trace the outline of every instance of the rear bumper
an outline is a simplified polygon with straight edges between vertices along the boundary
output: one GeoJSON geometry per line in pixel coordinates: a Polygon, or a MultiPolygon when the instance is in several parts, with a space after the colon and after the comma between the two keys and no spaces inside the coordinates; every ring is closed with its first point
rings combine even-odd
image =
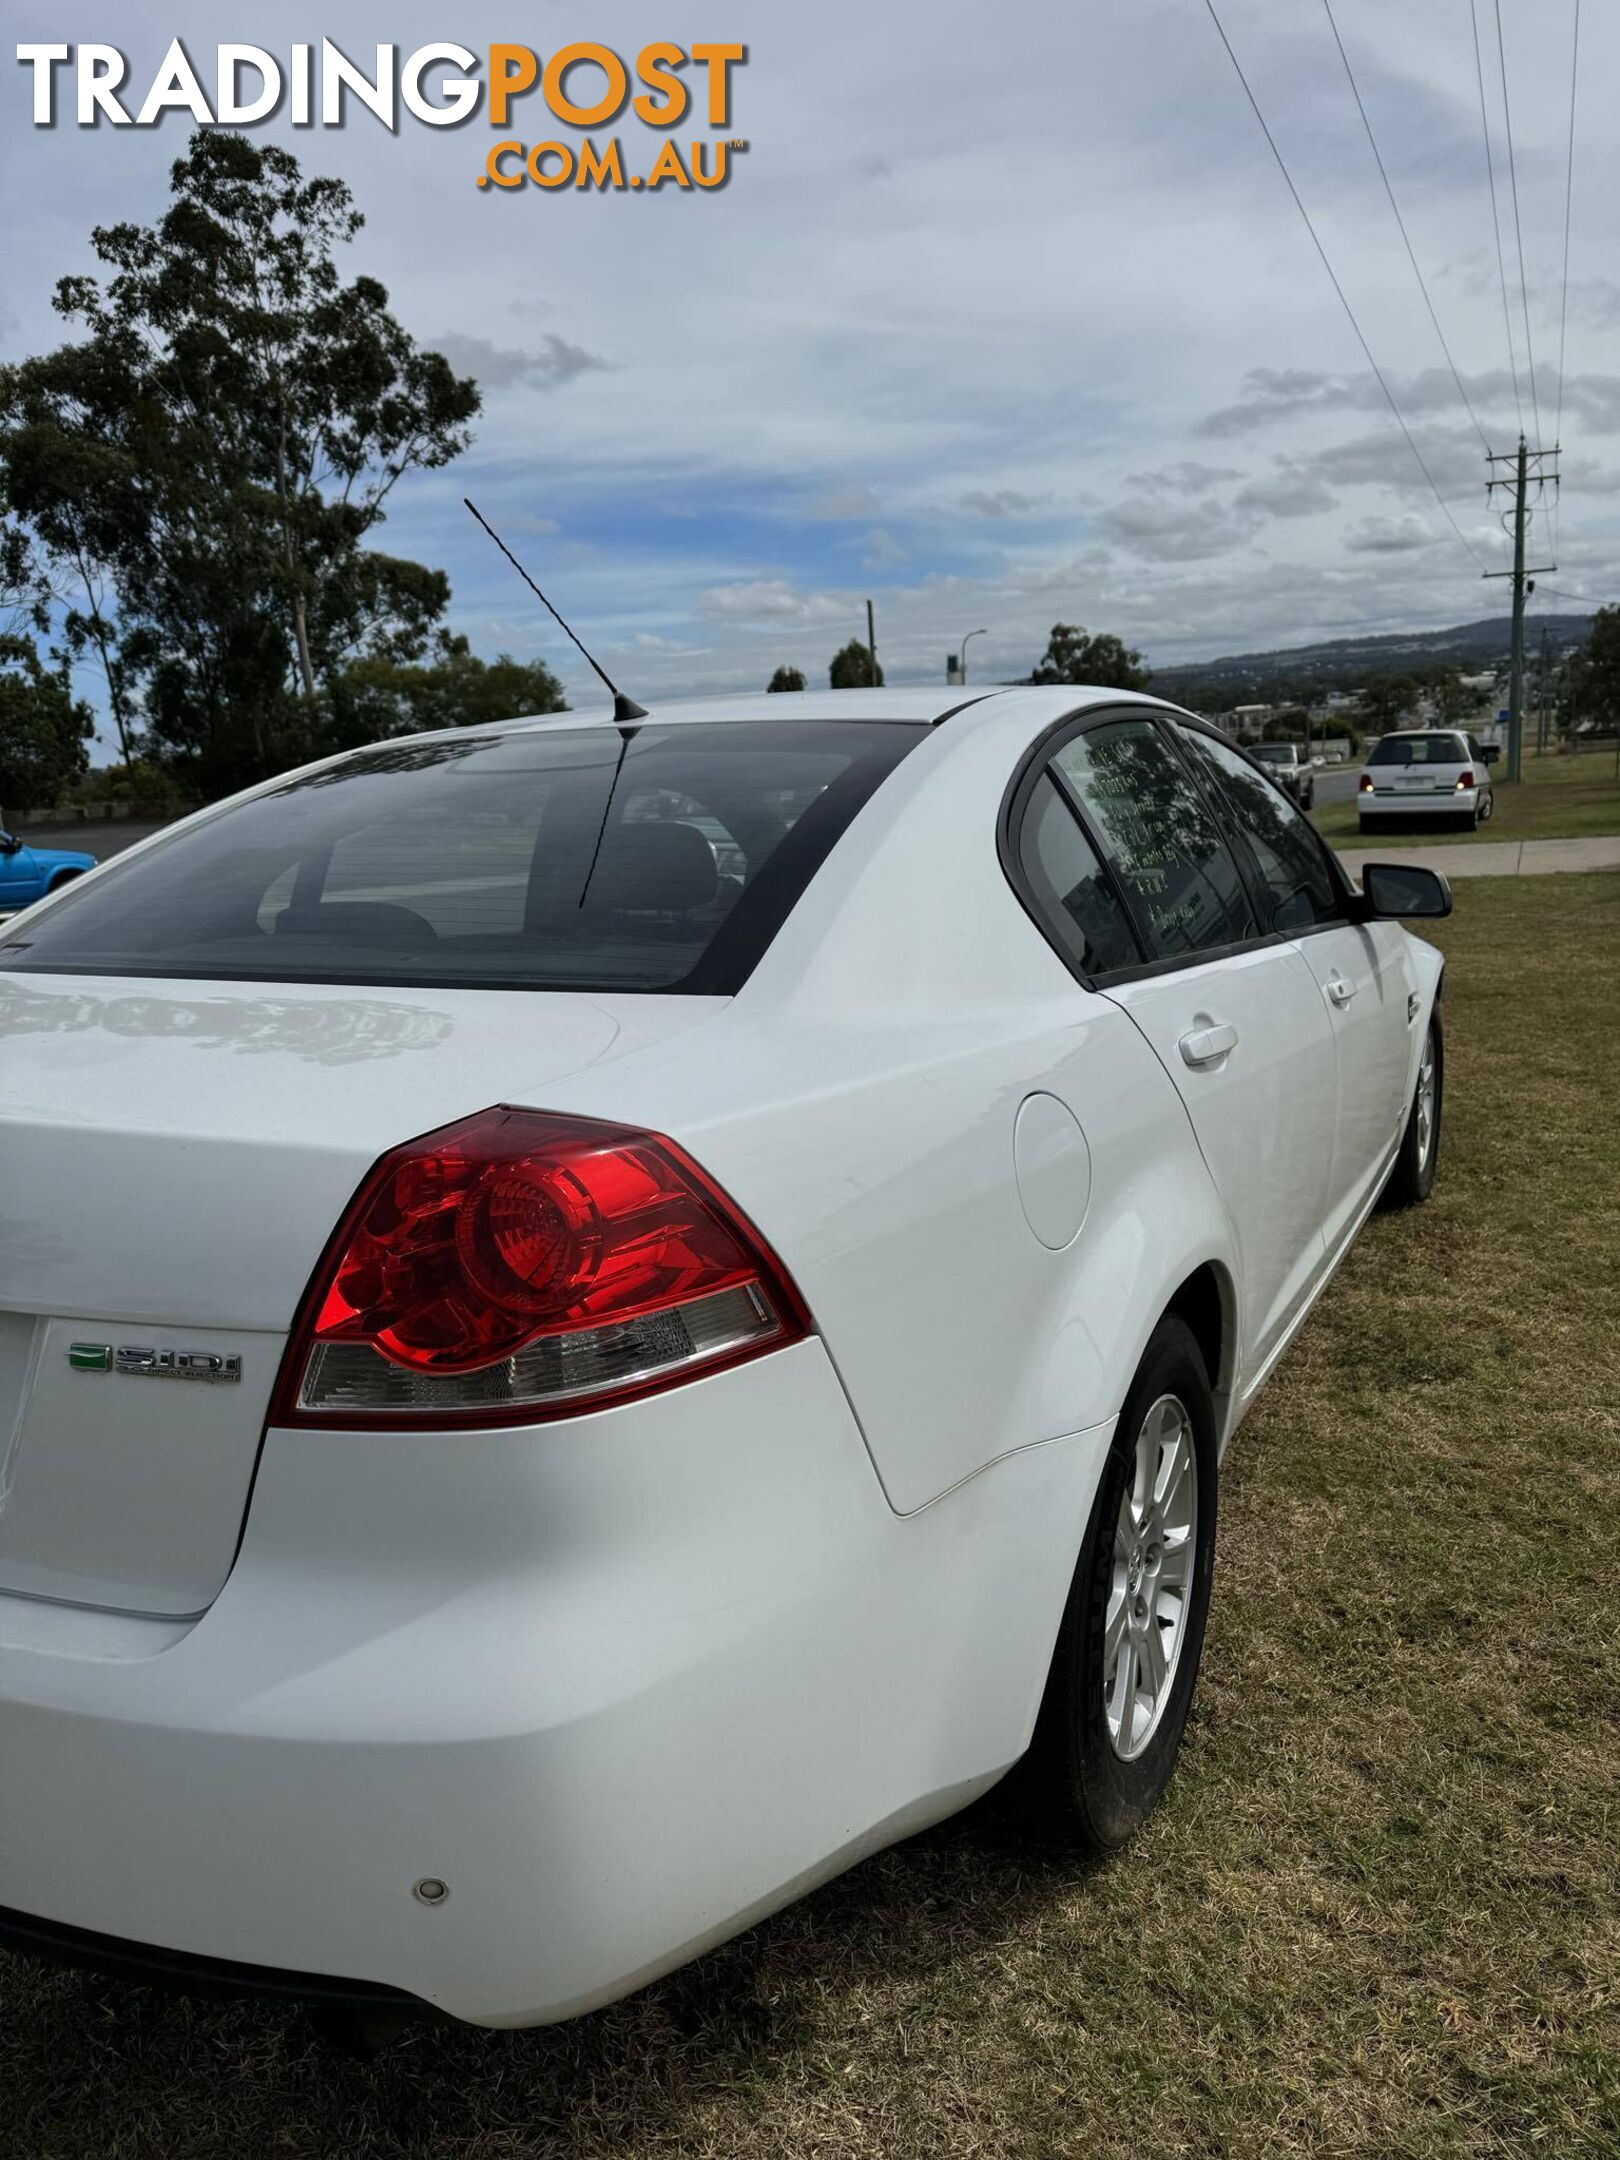
{"type": "Polygon", "coordinates": [[[496,1434],[268,1434],[241,1551],[221,1597],[197,1623],[146,1622],[0,1598],[0,1907],[48,1936],[81,1929],[143,1957],[332,1982],[352,1996],[393,1990],[489,2025],[543,2023],[614,1999],[986,1787],[1025,1746],[1109,1428],[1021,1451],[910,1520],[892,1515],[822,1345],[815,1341],[598,1417],[496,1434]],[[449,1885],[435,1905],[412,1894],[426,1877],[449,1885]]]}
{"type": "Polygon", "coordinates": [[[0,1910],[0,1949],[49,1963],[64,1965],[181,1994],[216,2000],[278,2000],[315,2008],[363,2013],[411,2007],[412,2000],[398,1991],[332,1976],[279,1971],[137,1944],[15,1912],[0,1910]]]}
{"type": "Polygon", "coordinates": [[[1357,795],[1359,816],[1420,819],[1440,816],[1470,814],[1476,809],[1485,791],[1475,788],[1418,795],[1357,795]]]}

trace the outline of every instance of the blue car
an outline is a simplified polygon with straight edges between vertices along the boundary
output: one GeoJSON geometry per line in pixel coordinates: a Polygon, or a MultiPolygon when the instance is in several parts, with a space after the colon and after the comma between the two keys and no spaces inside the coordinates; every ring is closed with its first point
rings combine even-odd
{"type": "Polygon", "coordinates": [[[97,858],[87,853],[30,847],[0,827],[0,915],[31,904],[70,879],[96,866],[97,858]]]}

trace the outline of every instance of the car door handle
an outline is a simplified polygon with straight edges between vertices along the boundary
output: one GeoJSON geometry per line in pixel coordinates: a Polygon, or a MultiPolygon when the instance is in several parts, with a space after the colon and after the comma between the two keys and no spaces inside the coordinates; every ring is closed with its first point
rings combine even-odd
{"type": "Polygon", "coordinates": [[[1179,1039],[1179,1048],[1185,1062],[1191,1067],[1207,1066],[1217,1062],[1237,1046],[1238,1031],[1230,1024],[1216,1024],[1190,1031],[1179,1039]]]}
{"type": "Polygon", "coordinates": [[[1326,993],[1331,1002],[1340,1009],[1347,1006],[1356,994],[1357,986],[1352,982],[1335,975],[1326,983],[1326,993]]]}

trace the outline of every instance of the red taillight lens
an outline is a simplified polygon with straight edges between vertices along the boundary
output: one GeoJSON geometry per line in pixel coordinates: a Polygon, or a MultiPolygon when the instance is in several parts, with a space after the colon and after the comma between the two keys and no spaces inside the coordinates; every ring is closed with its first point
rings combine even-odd
{"type": "Polygon", "coordinates": [[[1359,777],[1359,792],[1374,792],[1374,786],[1372,775],[1364,773],[1359,777]]]}
{"type": "Polygon", "coordinates": [[[1474,775],[1471,769],[1464,769],[1456,782],[1456,787],[1459,791],[1473,787],[1475,783],[1474,775]]]}
{"type": "Polygon", "coordinates": [[[808,1332],[808,1317],[783,1268],[722,1192],[669,1139],[594,1121],[500,1107],[434,1133],[383,1156],[359,1191],[322,1262],[290,1341],[274,1414],[276,1422],[489,1424],[579,1413],[775,1348],[808,1332]]]}

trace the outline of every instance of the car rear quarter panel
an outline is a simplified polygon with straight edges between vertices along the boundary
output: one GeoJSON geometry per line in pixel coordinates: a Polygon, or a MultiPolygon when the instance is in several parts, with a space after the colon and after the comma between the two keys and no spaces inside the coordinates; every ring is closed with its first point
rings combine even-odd
{"type": "Polygon", "coordinates": [[[1176,1285],[1225,1240],[1225,1225],[1178,1099],[1141,1037],[1118,1009],[1075,989],[1076,1012],[1047,1009],[1032,1028],[988,1009],[933,1030],[884,1031],[803,1046],[797,1087],[694,1135],[694,1148],[765,1230],[799,1283],[847,1389],[892,1506],[909,1513],[1008,1452],[1099,1424],[1116,1413],[1145,1340],[1176,1285]],[[1083,1221],[1066,1247],[1053,1251],[1030,1230],[1014,1173],[1014,1124],[1020,1104],[1036,1088],[1059,1096],[1075,1112],[1090,1149],[1091,1190],[1083,1221]],[[820,1085],[804,1085],[804,1066],[814,1058],[820,1085]]]}

